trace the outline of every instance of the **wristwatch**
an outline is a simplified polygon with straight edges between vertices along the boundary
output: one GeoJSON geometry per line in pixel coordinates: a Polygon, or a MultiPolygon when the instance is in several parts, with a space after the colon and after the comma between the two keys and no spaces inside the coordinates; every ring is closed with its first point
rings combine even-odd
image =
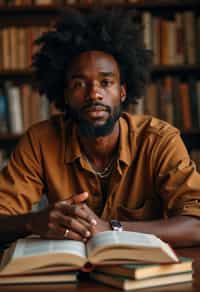
{"type": "Polygon", "coordinates": [[[121,221],[119,221],[115,219],[111,219],[110,222],[110,223],[112,230],[117,231],[123,231],[123,227],[120,222],[121,221]]]}

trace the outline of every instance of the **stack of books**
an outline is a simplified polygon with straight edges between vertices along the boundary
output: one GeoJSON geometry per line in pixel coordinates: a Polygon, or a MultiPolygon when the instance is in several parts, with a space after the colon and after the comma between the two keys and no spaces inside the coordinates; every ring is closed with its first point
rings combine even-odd
{"type": "Polygon", "coordinates": [[[133,290],[168,285],[188,282],[192,282],[192,260],[188,258],[180,258],[180,262],[175,264],[137,264],[139,263],[116,266],[107,266],[97,267],[94,271],[89,274],[91,278],[108,285],[123,289],[124,290],[133,290]]]}
{"type": "Polygon", "coordinates": [[[191,281],[192,277],[192,269],[191,260],[179,259],[169,245],[153,235],[142,233],[124,231],[120,232],[114,231],[106,231],[93,236],[86,244],[80,241],[66,240],[55,240],[43,239],[36,237],[31,237],[18,240],[14,243],[4,252],[0,266],[0,285],[8,284],[35,283],[66,283],[77,282],[79,271],[89,272],[92,278],[108,284],[126,289],[130,289],[160,285],[171,283],[177,283],[191,281]],[[139,263],[149,263],[145,264],[134,266],[139,263]]]}

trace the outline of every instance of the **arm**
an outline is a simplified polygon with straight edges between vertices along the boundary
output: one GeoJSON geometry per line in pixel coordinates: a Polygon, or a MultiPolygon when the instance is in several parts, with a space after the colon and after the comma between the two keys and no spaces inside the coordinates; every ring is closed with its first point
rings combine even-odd
{"type": "MultiPolygon", "coordinates": [[[[200,219],[190,216],[175,216],[171,218],[157,220],[147,221],[139,221],[135,222],[127,221],[121,221],[122,227],[123,225],[123,230],[128,231],[140,232],[154,234],[174,247],[186,247],[198,245],[200,244],[200,219]]],[[[90,214],[90,216],[96,220],[97,224],[93,228],[93,234],[95,234],[104,231],[111,230],[110,223],[101,219],[97,216],[94,213],[88,206],[84,204],[84,209],[86,213],[90,214]]]]}
{"type": "Polygon", "coordinates": [[[157,236],[171,245],[175,247],[185,247],[199,245],[200,243],[200,220],[197,218],[189,216],[175,216],[175,217],[164,219],[150,221],[132,222],[121,222],[124,228],[124,230],[140,232],[149,233],[153,234],[157,236]]]}
{"type": "Polygon", "coordinates": [[[60,239],[59,238],[63,239],[66,229],[70,229],[70,234],[68,234],[78,240],[85,240],[90,233],[91,223],[91,219],[76,204],[85,201],[88,195],[87,193],[83,193],[66,200],[54,203],[47,208],[37,213],[31,213],[32,205],[40,200],[42,194],[45,190],[45,183],[43,165],[42,167],[41,147],[40,142],[36,135],[34,135],[33,131],[30,131],[24,135],[11,157],[6,168],[4,168],[0,174],[0,243],[4,243],[29,234],[37,234],[43,237],[60,239]]]}
{"type": "MultiPolygon", "coordinates": [[[[200,244],[200,176],[196,171],[194,163],[191,162],[186,149],[182,141],[177,133],[172,132],[170,135],[164,135],[160,137],[153,150],[153,166],[155,181],[156,194],[159,194],[163,202],[163,217],[156,220],[145,221],[147,220],[135,221],[131,216],[125,220],[128,221],[122,223],[124,230],[151,233],[156,235],[174,246],[191,246],[200,244]]],[[[94,231],[97,232],[110,229],[109,223],[96,218],[97,224],[94,231]]]]}
{"type": "Polygon", "coordinates": [[[81,240],[86,241],[86,238],[91,236],[93,225],[97,223],[92,216],[91,218],[91,213],[87,213],[83,210],[80,203],[84,202],[88,198],[88,193],[85,192],[78,195],[74,195],[69,199],[57,202],[57,203],[41,211],[36,213],[32,213],[21,215],[0,215],[0,243],[8,242],[17,239],[15,238],[26,236],[32,234],[40,235],[42,237],[46,238],[63,239],[65,232],[66,228],[70,230],[69,237],[75,240],[81,240]]]}

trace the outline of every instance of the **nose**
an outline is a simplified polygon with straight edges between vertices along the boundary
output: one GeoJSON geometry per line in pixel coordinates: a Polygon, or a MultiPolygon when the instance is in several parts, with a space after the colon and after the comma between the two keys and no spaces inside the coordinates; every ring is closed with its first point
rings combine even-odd
{"type": "Polygon", "coordinates": [[[95,100],[101,100],[103,97],[101,93],[100,87],[97,82],[92,82],[94,83],[89,84],[87,94],[88,99],[95,100]]]}

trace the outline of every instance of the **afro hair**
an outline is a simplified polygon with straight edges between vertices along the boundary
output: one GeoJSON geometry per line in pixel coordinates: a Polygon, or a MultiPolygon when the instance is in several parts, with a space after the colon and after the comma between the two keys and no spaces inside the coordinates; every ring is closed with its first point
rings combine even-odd
{"type": "Polygon", "coordinates": [[[34,42],[41,47],[33,57],[33,67],[40,93],[45,93],[50,102],[54,102],[57,107],[63,112],[65,107],[64,98],[65,78],[68,67],[72,59],[81,53],[87,51],[95,50],[102,51],[111,55],[115,58],[119,65],[121,76],[121,83],[126,85],[127,97],[124,107],[128,106],[131,103],[136,103],[138,98],[144,95],[145,86],[149,76],[152,55],[151,51],[144,48],[143,33],[143,29],[139,17],[135,11],[118,9],[92,9],[86,12],[75,9],[68,9],[62,13],[60,19],[52,29],[45,33],[34,42]]]}

